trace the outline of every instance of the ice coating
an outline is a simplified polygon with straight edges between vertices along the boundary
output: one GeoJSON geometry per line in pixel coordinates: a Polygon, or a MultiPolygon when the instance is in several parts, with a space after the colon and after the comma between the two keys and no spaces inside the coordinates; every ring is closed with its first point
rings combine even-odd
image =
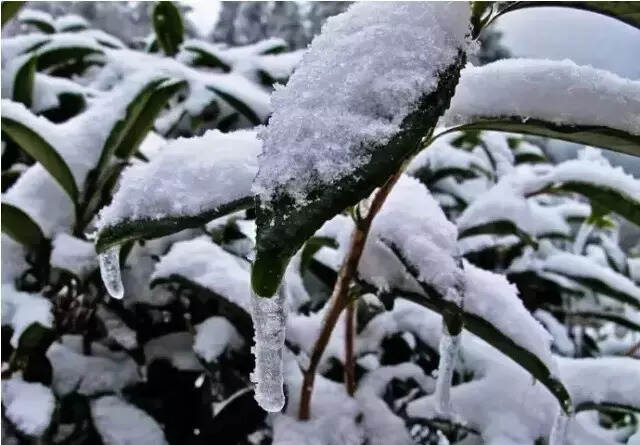
{"type": "Polygon", "coordinates": [[[316,37],[285,87],[277,89],[272,97],[273,113],[267,126],[259,136],[264,142],[259,172],[253,187],[266,203],[281,189],[291,196],[302,198],[309,189],[322,183],[332,183],[348,175],[369,160],[372,151],[366,149],[367,143],[383,144],[398,132],[403,119],[414,110],[421,96],[437,90],[439,73],[451,66],[466,45],[465,40],[469,25],[469,6],[467,2],[363,2],[354,4],[348,11],[327,21],[320,36],[316,37]]]}
{"type": "Polygon", "coordinates": [[[107,290],[111,296],[118,299],[122,299],[124,295],[124,290],[121,277],[120,268],[120,262],[119,258],[120,246],[118,245],[108,249],[99,255],[99,261],[101,277],[107,290]]]}
{"type": "Polygon", "coordinates": [[[251,380],[256,384],[255,391],[255,399],[262,408],[270,412],[280,412],[284,406],[285,400],[283,389],[283,355],[285,335],[286,314],[285,301],[285,293],[282,288],[277,294],[270,298],[266,298],[253,294],[251,304],[251,313],[253,321],[255,345],[252,349],[256,362],[255,369],[251,376],[251,380]]]}

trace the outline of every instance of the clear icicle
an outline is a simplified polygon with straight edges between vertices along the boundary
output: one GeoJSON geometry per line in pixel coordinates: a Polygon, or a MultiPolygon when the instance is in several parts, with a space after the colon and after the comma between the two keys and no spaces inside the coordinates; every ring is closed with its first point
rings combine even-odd
{"type": "Polygon", "coordinates": [[[264,410],[271,412],[280,412],[284,406],[285,400],[283,389],[283,354],[285,335],[286,314],[285,301],[285,293],[281,287],[279,292],[271,298],[260,297],[254,294],[252,300],[251,309],[255,335],[255,345],[252,350],[255,356],[256,363],[254,372],[251,376],[251,380],[256,384],[255,393],[255,399],[264,410]]]}
{"type": "Polygon", "coordinates": [[[460,334],[454,336],[450,335],[445,325],[443,325],[443,332],[440,340],[439,347],[440,361],[439,359],[438,373],[435,390],[436,406],[438,413],[445,416],[451,413],[450,395],[450,390],[457,353],[460,341],[460,334]]]}
{"type": "Polygon", "coordinates": [[[118,299],[122,299],[124,295],[124,290],[121,278],[120,269],[120,261],[119,257],[120,247],[119,245],[112,247],[99,255],[99,261],[101,276],[107,290],[111,296],[118,299]]]}
{"type": "Polygon", "coordinates": [[[556,415],[550,435],[549,440],[549,445],[564,445],[566,440],[567,431],[570,418],[564,411],[561,407],[556,415]]]}
{"type": "MultiPolygon", "coordinates": [[[[436,409],[440,415],[446,417],[450,416],[451,412],[450,389],[457,356],[461,339],[461,331],[458,331],[455,336],[450,333],[447,324],[443,318],[442,335],[439,344],[439,350],[440,358],[438,368],[438,373],[435,390],[436,409]]],[[[464,303],[465,286],[464,265],[462,261],[458,258],[459,269],[457,274],[455,286],[447,291],[446,299],[453,302],[462,310],[464,303]]]]}

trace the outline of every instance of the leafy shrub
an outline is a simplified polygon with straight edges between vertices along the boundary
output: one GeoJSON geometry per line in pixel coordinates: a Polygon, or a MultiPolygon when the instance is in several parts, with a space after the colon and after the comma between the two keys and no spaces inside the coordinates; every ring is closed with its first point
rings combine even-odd
{"type": "MultiPolygon", "coordinates": [[[[608,162],[596,148],[585,147],[576,159],[553,164],[544,136],[640,155],[640,84],[605,72],[564,62],[510,60],[463,69],[471,42],[496,17],[530,3],[361,4],[330,20],[303,57],[276,38],[235,49],[184,38],[179,11],[169,2],[159,2],[153,12],[154,33],[145,51],[135,51],[83,21],[22,11],[17,17],[40,31],[3,39],[3,188],[2,219],[3,439],[16,442],[73,443],[463,443],[614,443],[637,431],[640,371],[637,361],[640,299],[638,261],[619,246],[620,222],[640,223],[640,182],[608,162]],[[270,95],[274,82],[288,83],[270,95]]],[[[639,28],[636,5],[583,2],[577,6],[616,17],[639,28]]]]}

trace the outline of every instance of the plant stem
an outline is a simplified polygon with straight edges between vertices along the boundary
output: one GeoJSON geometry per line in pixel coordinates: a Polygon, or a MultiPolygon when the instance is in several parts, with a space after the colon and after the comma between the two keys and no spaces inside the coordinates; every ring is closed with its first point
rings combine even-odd
{"type": "Polygon", "coordinates": [[[345,329],[345,364],[344,370],[345,384],[347,391],[350,396],[354,396],[356,383],[355,380],[355,357],[354,348],[355,326],[355,301],[351,301],[347,306],[346,310],[345,329]]]}
{"type": "Polygon", "coordinates": [[[337,322],[340,314],[349,302],[349,287],[352,279],[355,275],[373,219],[378,212],[392,188],[402,174],[402,169],[398,169],[375,194],[366,217],[359,221],[353,233],[349,250],[341,267],[329,301],[329,307],[322,328],[313,348],[308,368],[304,370],[299,409],[299,420],[306,420],[310,419],[310,406],[316,370],[322,356],[337,322]]]}

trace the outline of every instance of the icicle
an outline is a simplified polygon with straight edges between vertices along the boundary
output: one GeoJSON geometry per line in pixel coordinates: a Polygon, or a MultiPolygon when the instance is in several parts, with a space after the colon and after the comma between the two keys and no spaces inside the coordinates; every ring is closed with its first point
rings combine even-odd
{"type": "Polygon", "coordinates": [[[451,413],[450,398],[450,388],[458,349],[460,341],[460,334],[453,336],[449,334],[447,327],[443,324],[443,330],[439,345],[439,351],[440,357],[438,369],[438,373],[435,390],[436,408],[439,414],[446,416],[451,413]]]}
{"type": "Polygon", "coordinates": [[[590,223],[585,220],[581,225],[576,235],[575,240],[573,246],[573,253],[577,255],[582,255],[584,248],[586,242],[594,227],[594,225],[590,223]]]}
{"type": "MultiPolygon", "coordinates": [[[[451,414],[450,389],[461,337],[461,329],[462,319],[457,320],[460,324],[453,336],[449,330],[448,323],[453,320],[447,321],[443,314],[443,321],[442,334],[439,345],[439,351],[440,357],[435,391],[436,409],[440,415],[447,417],[451,414]]],[[[455,303],[462,312],[464,300],[464,285],[465,281],[464,270],[464,266],[461,260],[457,259],[460,268],[457,275],[455,287],[448,290],[445,299],[455,303]]]]}
{"type": "Polygon", "coordinates": [[[562,408],[559,408],[559,411],[556,415],[550,435],[549,441],[549,445],[564,445],[566,437],[570,417],[566,414],[562,408]]]}
{"type": "Polygon", "coordinates": [[[107,290],[111,296],[118,299],[122,299],[124,295],[124,290],[120,273],[120,261],[119,257],[120,247],[118,244],[117,246],[112,247],[99,255],[99,261],[101,276],[107,290]]]}
{"type": "Polygon", "coordinates": [[[255,356],[256,363],[254,372],[251,376],[251,380],[256,384],[255,393],[255,399],[262,408],[270,412],[280,412],[284,406],[285,400],[283,389],[283,352],[285,336],[286,311],[285,304],[285,293],[281,287],[277,294],[270,298],[253,295],[251,309],[255,335],[255,345],[252,350],[255,356]]]}

